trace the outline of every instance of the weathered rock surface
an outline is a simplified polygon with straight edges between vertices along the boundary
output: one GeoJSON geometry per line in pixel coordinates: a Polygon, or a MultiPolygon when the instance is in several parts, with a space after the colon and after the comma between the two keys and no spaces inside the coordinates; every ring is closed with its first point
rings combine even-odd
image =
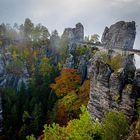
{"type": "Polygon", "coordinates": [[[76,43],[80,41],[83,41],[84,37],[84,28],[82,24],[81,23],[77,23],[75,28],[67,28],[65,29],[63,34],[62,37],[64,37],[68,38],[69,43],[71,44],[76,43]]]}
{"type": "Polygon", "coordinates": [[[19,90],[22,84],[22,82],[26,85],[27,80],[29,77],[29,75],[27,69],[25,65],[21,68],[21,72],[22,73],[18,74],[13,73],[11,69],[10,68],[10,72],[7,67],[11,65],[12,65],[13,62],[11,54],[9,52],[8,57],[4,55],[7,55],[5,54],[1,54],[0,57],[0,88],[10,87],[12,88],[16,88],[14,89],[19,90]]]}
{"type": "Polygon", "coordinates": [[[136,30],[135,23],[134,21],[130,22],[129,22],[120,21],[110,26],[110,28],[106,27],[102,36],[102,39],[101,40],[104,45],[105,43],[105,47],[110,48],[116,47],[121,48],[128,48],[132,49],[133,48],[134,40],[135,42],[136,30]]]}
{"type": "Polygon", "coordinates": [[[89,55],[85,54],[80,56],[78,56],[75,54],[78,42],[80,42],[84,40],[84,28],[82,24],[81,23],[77,23],[75,28],[67,28],[65,29],[63,34],[62,37],[64,37],[68,39],[68,55],[69,55],[66,60],[64,66],[66,68],[78,68],[81,76],[81,83],[86,79],[87,75],[87,66],[88,60],[87,56],[89,55]]]}
{"type": "MultiPolygon", "coordinates": [[[[124,55],[122,60],[123,62],[122,68],[121,68],[114,72],[109,65],[105,63],[100,52],[97,52],[90,61],[90,65],[88,70],[91,78],[90,93],[90,99],[88,104],[88,108],[89,112],[91,115],[94,121],[97,117],[100,121],[104,116],[104,113],[113,109],[118,110],[123,110],[126,115],[126,116],[131,119],[134,115],[135,105],[139,92],[137,91],[140,84],[140,73],[138,69],[136,72],[136,68],[134,62],[134,55],[130,55],[126,54],[124,55]]],[[[135,38],[136,30],[135,26],[135,22],[126,22],[120,21],[113,25],[109,28],[106,27],[102,37],[102,43],[105,44],[105,47],[114,48],[112,47],[127,48],[133,48],[133,46],[135,38]]]]}
{"type": "MultiPolygon", "coordinates": [[[[97,118],[101,120],[103,117],[105,112],[109,111],[113,109],[118,110],[123,110],[126,115],[130,118],[132,118],[134,115],[135,106],[136,96],[137,96],[133,91],[134,86],[133,82],[134,80],[135,68],[130,70],[128,73],[128,69],[125,67],[122,68],[115,72],[113,72],[109,65],[105,64],[103,60],[104,59],[99,58],[99,52],[97,55],[96,53],[93,59],[92,57],[92,62],[91,64],[92,68],[90,68],[91,85],[90,88],[90,100],[88,104],[88,109],[91,115],[94,120],[97,118]],[[131,77],[131,80],[128,78],[131,77]],[[131,70],[131,74],[130,72],[131,70]],[[133,78],[132,76],[133,74],[133,78]]],[[[133,60],[131,64],[129,62],[129,66],[133,65],[133,60]]],[[[139,80],[138,78],[135,79],[139,80]]]]}

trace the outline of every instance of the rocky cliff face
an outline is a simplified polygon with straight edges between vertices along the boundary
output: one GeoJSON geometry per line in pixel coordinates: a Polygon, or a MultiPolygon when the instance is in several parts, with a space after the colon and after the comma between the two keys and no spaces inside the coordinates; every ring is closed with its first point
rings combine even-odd
{"type": "Polygon", "coordinates": [[[84,28],[82,24],[81,23],[77,23],[75,28],[67,28],[65,29],[63,34],[62,37],[66,37],[68,40],[68,57],[65,62],[64,67],[67,68],[78,68],[81,76],[81,82],[83,82],[87,76],[87,69],[88,57],[90,52],[86,52],[85,54],[79,56],[76,54],[76,50],[78,46],[78,43],[84,40],[84,28]]]}
{"type": "MultiPolygon", "coordinates": [[[[110,65],[109,65],[105,62],[103,57],[102,52],[97,52],[90,61],[89,72],[90,78],[91,76],[90,95],[90,100],[88,104],[88,109],[94,121],[97,117],[100,121],[103,117],[105,112],[109,111],[113,109],[118,110],[123,110],[126,115],[131,119],[134,115],[136,99],[137,99],[140,93],[139,92],[139,80],[140,82],[139,70],[136,71],[135,65],[133,60],[134,55],[128,55],[122,56],[122,64],[121,68],[116,71],[113,70],[110,65]]],[[[122,21],[112,25],[110,28],[106,28],[103,34],[102,41],[102,43],[106,44],[105,47],[110,47],[129,48],[133,48],[133,42],[134,44],[136,30],[134,22],[122,22],[122,21]]]]}
{"type": "Polygon", "coordinates": [[[81,23],[77,23],[75,28],[66,28],[63,33],[62,37],[64,37],[68,38],[68,41],[71,46],[73,43],[76,43],[80,41],[83,41],[84,37],[84,28],[82,24],[81,23]]]}
{"type": "Polygon", "coordinates": [[[75,60],[75,55],[74,55],[76,48],[77,45],[76,44],[81,41],[83,41],[84,37],[84,28],[82,24],[81,23],[77,23],[75,28],[66,28],[63,33],[62,36],[62,38],[65,38],[67,40],[68,44],[67,43],[68,47],[67,45],[68,49],[68,56],[65,62],[64,67],[69,68],[74,68],[76,63],[75,60]]]}
{"type": "Polygon", "coordinates": [[[133,47],[134,42],[136,33],[135,21],[129,22],[120,21],[110,26],[110,28],[106,27],[102,36],[102,39],[101,40],[104,45],[105,43],[105,47],[108,48],[118,47],[119,48],[128,48],[132,49],[133,47]]]}
{"type": "Polygon", "coordinates": [[[15,66],[11,66],[13,65],[13,60],[11,54],[12,53],[1,53],[0,56],[0,88],[11,87],[16,88],[14,89],[19,90],[20,86],[21,86],[22,82],[26,84],[26,82],[29,77],[29,75],[26,65],[25,65],[19,70],[18,71],[18,67],[17,65],[17,70],[18,74],[16,74],[12,71],[15,71],[11,68],[15,66]],[[9,65],[9,69],[8,67],[9,65]]]}
{"type": "MultiPolygon", "coordinates": [[[[123,110],[128,117],[131,118],[134,116],[135,104],[136,98],[138,94],[135,90],[134,92],[135,87],[134,83],[135,79],[137,81],[139,80],[137,72],[135,75],[135,72],[136,69],[134,65],[133,61],[129,61],[127,60],[126,66],[123,67],[114,72],[113,71],[109,65],[105,63],[100,53],[96,53],[94,57],[91,60],[91,64],[90,73],[91,78],[90,95],[90,100],[88,106],[89,111],[91,115],[94,120],[97,118],[101,120],[104,116],[104,113],[113,109],[118,110],[123,110]]],[[[129,55],[124,59],[128,59],[129,55]]]]}

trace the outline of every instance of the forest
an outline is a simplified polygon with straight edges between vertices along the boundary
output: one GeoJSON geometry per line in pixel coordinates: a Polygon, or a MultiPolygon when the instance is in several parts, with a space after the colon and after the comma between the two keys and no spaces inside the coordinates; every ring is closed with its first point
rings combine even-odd
{"type": "MultiPolygon", "coordinates": [[[[78,69],[78,57],[83,55],[89,51],[91,56],[95,54],[96,50],[92,50],[89,46],[81,45],[77,46],[75,59],[77,60],[77,65],[73,68],[68,68],[64,67],[65,61],[68,56],[69,46],[69,41],[67,36],[60,36],[56,29],[50,33],[48,28],[39,23],[36,26],[28,17],[23,24],[19,25],[15,23],[13,26],[2,23],[0,26],[0,67],[4,66],[4,70],[0,70],[0,75],[9,75],[4,77],[7,81],[6,86],[0,85],[0,92],[2,103],[2,121],[0,125],[2,126],[2,131],[0,135],[0,140],[125,140],[128,136],[131,130],[130,127],[131,122],[120,109],[119,113],[112,109],[110,112],[106,112],[104,119],[101,121],[97,120],[93,121],[88,111],[87,106],[89,99],[90,83],[90,79],[87,77],[81,80],[81,74],[78,69]],[[12,77],[10,80],[6,79],[8,77],[12,77]]],[[[109,63],[114,69],[118,69],[121,59],[117,57],[109,63]]],[[[87,41],[98,42],[100,37],[96,34],[95,34],[90,37],[86,37],[83,39],[87,41]]],[[[135,119],[139,120],[139,113],[140,101],[138,101],[135,119]]],[[[136,133],[140,130],[140,126],[138,126],[138,130],[133,129],[136,133]]]]}

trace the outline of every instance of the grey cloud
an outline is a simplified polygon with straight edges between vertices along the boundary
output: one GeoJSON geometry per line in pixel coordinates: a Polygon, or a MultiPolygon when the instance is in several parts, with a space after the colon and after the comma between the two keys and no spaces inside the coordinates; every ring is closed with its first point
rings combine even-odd
{"type": "Polygon", "coordinates": [[[84,24],[85,30],[86,35],[96,33],[102,34],[103,30],[106,25],[109,26],[113,23],[118,21],[119,20],[123,20],[130,21],[135,20],[138,26],[137,31],[137,36],[136,47],[138,47],[138,43],[140,43],[138,40],[140,32],[140,15],[139,17],[140,9],[140,1],[138,0],[74,0],[76,1],[68,0],[0,0],[0,21],[3,22],[8,22],[13,23],[15,22],[22,23],[26,17],[28,17],[32,19],[34,23],[41,23],[46,25],[50,30],[57,29],[62,33],[64,27],[74,26],[77,22],[81,22],[84,24]]]}
{"type": "MultiPolygon", "coordinates": [[[[0,0],[0,22],[5,22],[12,23],[13,25],[14,22],[23,23],[25,18],[28,17],[36,23],[41,23],[47,26],[50,30],[57,29],[61,34],[65,27],[70,27],[75,26],[76,22],[80,22],[84,25],[85,29],[85,33],[86,35],[90,34],[97,33],[101,35],[103,31],[105,26],[109,26],[114,23],[120,20],[132,21],[132,20],[136,21],[137,27],[137,38],[135,44],[135,48],[139,48],[140,41],[140,15],[139,17],[140,9],[140,0],[74,0],[76,1],[68,0],[0,0]]],[[[140,61],[135,61],[139,64],[136,64],[140,66],[140,62],[140,61]]],[[[139,60],[139,56],[135,59],[139,60]]]]}

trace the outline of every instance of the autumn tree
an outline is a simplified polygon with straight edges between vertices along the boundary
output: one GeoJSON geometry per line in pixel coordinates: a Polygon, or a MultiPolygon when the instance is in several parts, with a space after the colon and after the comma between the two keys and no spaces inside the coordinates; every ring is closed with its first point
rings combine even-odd
{"type": "Polygon", "coordinates": [[[61,98],[63,97],[72,91],[77,91],[79,89],[80,83],[80,75],[79,75],[77,70],[75,69],[70,69],[66,68],[68,69],[63,69],[61,72],[60,76],[55,79],[55,83],[50,85],[52,86],[51,87],[52,89],[60,99],[61,98]]]}

